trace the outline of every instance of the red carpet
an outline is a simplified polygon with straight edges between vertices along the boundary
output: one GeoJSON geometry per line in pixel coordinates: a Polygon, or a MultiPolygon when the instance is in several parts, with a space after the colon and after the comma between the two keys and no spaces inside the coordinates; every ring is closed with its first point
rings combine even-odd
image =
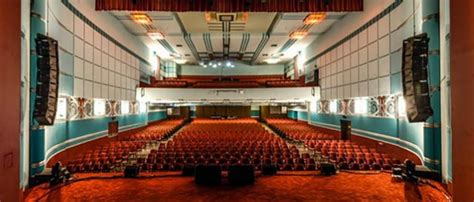
{"type": "MultiPolygon", "coordinates": [[[[93,179],[76,182],[50,191],[46,186],[40,186],[33,189],[27,197],[26,201],[138,201],[447,201],[443,193],[427,185],[417,187],[410,183],[392,181],[390,174],[383,173],[377,174],[360,174],[342,173],[331,177],[315,176],[313,172],[290,172],[271,177],[258,177],[255,185],[236,187],[225,185],[217,187],[201,187],[194,184],[192,177],[173,176],[142,179],[126,179],[122,178],[108,179],[93,179]]],[[[98,174],[82,174],[80,178],[96,176],[98,174]]],[[[104,177],[115,174],[99,174],[104,177]]]]}

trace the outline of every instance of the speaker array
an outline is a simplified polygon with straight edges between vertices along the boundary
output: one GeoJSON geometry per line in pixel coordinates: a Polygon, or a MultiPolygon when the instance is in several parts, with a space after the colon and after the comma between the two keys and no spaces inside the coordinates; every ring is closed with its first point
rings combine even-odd
{"type": "Polygon", "coordinates": [[[59,82],[58,48],[58,42],[50,37],[40,34],[38,34],[35,40],[36,44],[37,64],[37,82],[35,103],[33,115],[38,124],[43,125],[53,125],[55,120],[57,103],[59,82]]]}
{"type": "Polygon", "coordinates": [[[430,105],[430,99],[429,92],[430,90],[428,82],[428,44],[429,40],[426,33],[425,33],[407,39],[403,41],[402,76],[404,100],[405,98],[407,117],[410,122],[424,122],[434,113],[430,105]]]}

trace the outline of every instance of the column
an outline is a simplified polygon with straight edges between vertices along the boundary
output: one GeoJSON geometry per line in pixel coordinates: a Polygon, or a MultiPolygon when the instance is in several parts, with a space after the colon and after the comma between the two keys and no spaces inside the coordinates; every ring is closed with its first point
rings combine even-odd
{"type": "Polygon", "coordinates": [[[424,123],[424,154],[425,158],[424,161],[425,165],[440,172],[441,166],[440,162],[441,158],[441,116],[440,93],[440,48],[439,25],[439,0],[422,0],[422,31],[428,34],[429,39],[428,68],[428,76],[431,93],[430,92],[431,100],[431,106],[434,112],[432,116],[424,123]]]}
{"type": "Polygon", "coordinates": [[[31,9],[31,15],[30,42],[31,46],[30,59],[30,85],[31,89],[30,96],[30,141],[30,175],[36,174],[42,172],[46,164],[45,159],[45,132],[44,128],[38,125],[33,119],[34,101],[35,103],[36,93],[35,93],[37,78],[36,50],[35,39],[37,34],[47,34],[47,0],[34,0],[31,9]]]}
{"type": "Polygon", "coordinates": [[[451,83],[451,103],[452,115],[451,113],[452,139],[453,187],[454,201],[474,201],[474,162],[473,158],[474,152],[474,92],[474,30],[471,21],[474,17],[474,1],[451,1],[451,9],[450,13],[451,19],[450,67],[451,83]]]}

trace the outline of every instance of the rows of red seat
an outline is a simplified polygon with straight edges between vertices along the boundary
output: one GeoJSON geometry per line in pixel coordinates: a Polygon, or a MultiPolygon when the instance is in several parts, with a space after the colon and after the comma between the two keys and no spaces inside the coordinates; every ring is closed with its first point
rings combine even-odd
{"type": "Polygon", "coordinates": [[[256,120],[250,119],[228,120],[219,120],[197,119],[181,131],[170,141],[165,144],[161,144],[157,150],[152,150],[146,158],[139,159],[138,163],[143,170],[180,170],[186,165],[209,164],[220,165],[224,171],[229,165],[238,164],[246,164],[253,165],[257,170],[261,169],[263,164],[272,164],[277,165],[277,168],[284,170],[316,170],[316,164],[314,159],[309,158],[309,155],[300,155],[298,149],[294,146],[289,146],[285,141],[265,130],[256,120]]]}
{"type": "Polygon", "coordinates": [[[152,84],[153,87],[167,87],[182,88],[187,87],[187,83],[186,81],[172,80],[162,80],[158,81],[154,81],[152,84]]]}
{"type": "Polygon", "coordinates": [[[339,137],[325,133],[306,123],[297,121],[290,119],[267,119],[266,121],[270,126],[272,128],[282,133],[287,137],[293,140],[302,141],[304,142],[306,147],[322,154],[322,156],[337,164],[340,169],[361,170],[373,170],[390,169],[395,164],[400,164],[399,160],[391,158],[389,155],[377,152],[376,148],[367,148],[367,146],[359,145],[355,142],[339,140],[339,137]]]}
{"type": "Polygon", "coordinates": [[[239,87],[244,88],[254,88],[259,87],[259,84],[257,82],[253,81],[199,81],[192,85],[192,87],[199,88],[235,88],[239,87]]]}
{"type": "Polygon", "coordinates": [[[147,142],[152,141],[160,140],[171,131],[176,129],[184,121],[181,119],[177,119],[173,120],[167,120],[159,122],[156,125],[152,125],[131,135],[123,140],[112,140],[104,145],[97,146],[96,148],[88,150],[78,154],[72,159],[67,162],[67,169],[71,172],[108,172],[123,160],[128,158],[129,155],[144,147],[147,142]]]}
{"type": "Polygon", "coordinates": [[[266,84],[269,87],[296,87],[305,86],[298,80],[275,80],[273,81],[267,81],[266,84]]]}
{"type": "Polygon", "coordinates": [[[128,139],[133,141],[134,140],[150,141],[155,140],[161,140],[166,136],[173,132],[183,121],[182,119],[175,119],[171,120],[167,120],[154,125],[149,126],[144,130],[142,130],[134,134],[130,135],[128,139]]]}

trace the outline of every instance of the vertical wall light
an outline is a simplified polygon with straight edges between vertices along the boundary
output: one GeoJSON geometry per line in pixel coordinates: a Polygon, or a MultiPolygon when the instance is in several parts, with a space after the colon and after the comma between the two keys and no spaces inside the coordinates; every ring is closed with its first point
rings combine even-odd
{"type": "Polygon", "coordinates": [[[337,113],[337,100],[331,100],[329,106],[329,111],[332,113],[337,113]]]}
{"type": "Polygon", "coordinates": [[[93,112],[95,116],[104,116],[106,113],[106,105],[105,100],[101,99],[94,99],[93,104],[93,112]]]}
{"type": "Polygon", "coordinates": [[[130,112],[130,106],[129,101],[121,101],[120,110],[121,108],[121,114],[129,114],[130,112]]]}
{"type": "Polygon", "coordinates": [[[354,102],[354,112],[357,114],[366,114],[368,110],[368,106],[367,99],[365,98],[358,98],[360,99],[355,99],[354,102]]]}
{"type": "Polygon", "coordinates": [[[56,119],[60,119],[62,120],[67,119],[67,99],[63,97],[59,97],[61,98],[58,98],[57,106],[56,119]]]}
{"type": "Polygon", "coordinates": [[[401,117],[405,117],[406,115],[406,104],[405,100],[403,96],[399,96],[397,100],[397,108],[398,116],[401,117]]]}
{"type": "Polygon", "coordinates": [[[140,102],[139,105],[139,109],[140,113],[146,113],[147,111],[147,103],[145,102],[140,102]]]}

